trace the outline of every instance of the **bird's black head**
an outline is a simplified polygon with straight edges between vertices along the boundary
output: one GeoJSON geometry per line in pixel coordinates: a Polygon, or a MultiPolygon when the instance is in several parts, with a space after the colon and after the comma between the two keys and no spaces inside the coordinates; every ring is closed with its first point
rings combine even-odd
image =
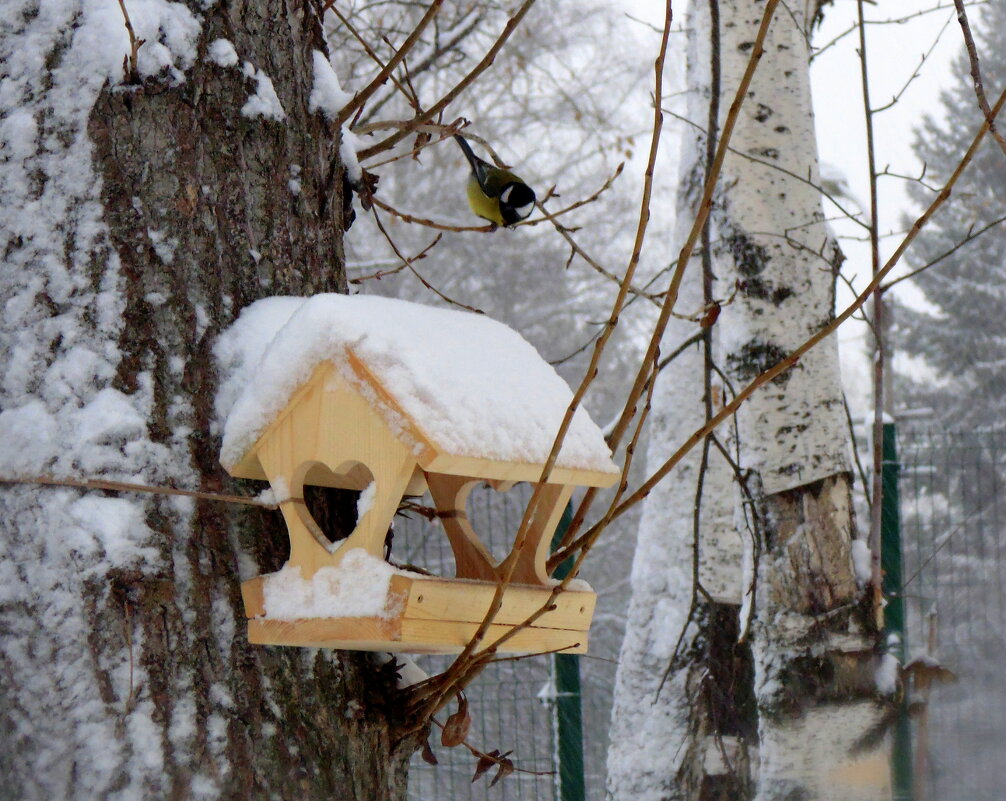
{"type": "Polygon", "coordinates": [[[510,182],[505,185],[500,193],[499,200],[500,212],[506,226],[511,226],[527,218],[533,210],[536,198],[532,189],[522,182],[510,182]]]}

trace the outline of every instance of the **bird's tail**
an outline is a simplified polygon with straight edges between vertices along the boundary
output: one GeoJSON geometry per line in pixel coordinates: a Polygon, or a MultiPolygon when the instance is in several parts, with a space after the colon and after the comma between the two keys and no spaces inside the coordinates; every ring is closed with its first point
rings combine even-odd
{"type": "Polygon", "coordinates": [[[477,176],[480,172],[480,160],[474,153],[465,138],[455,133],[454,137],[461,148],[473,171],[477,176]]]}

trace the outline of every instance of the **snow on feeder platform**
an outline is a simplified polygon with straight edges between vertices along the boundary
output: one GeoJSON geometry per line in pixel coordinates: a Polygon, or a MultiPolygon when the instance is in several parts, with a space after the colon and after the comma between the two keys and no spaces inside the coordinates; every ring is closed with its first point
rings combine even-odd
{"type": "MultiPolygon", "coordinates": [[[[525,548],[498,563],[470,525],[464,508],[469,491],[481,482],[503,491],[519,481],[537,482],[572,395],[565,383],[517,332],[484,316],[370,296],[319,295],[308,299],[284,297],[261,300],[246,309],[218,343],[216,353],[225,377],[217,403],[225,421],[221,462],[234,477],[269,480],[289,530],[290,561],[278,572],[242,583],[250,643],[418,653],[449,653],[462,651],[482,621],[501,577],[512,567],[511,582],[481,647],[488,647],[547,603],[553,585],[545,566],[550,539],[575,486],[611,486],[620,474],[600,431],[583,410],[576,412],[556,463],[532,513],[525,548]],[[456,559],[456,577],[433,577],[395,568],[383,559],[386,536],[403,496],[430,493],[456,559]],[[313,519],[304,501],[304,484],[361,490],[357,525],[347,539],[331,544],[313,519]]],[[[596,596],[580,581],[553,599],[554,608],[499,646],[504,652],[585,651],[596,596]]]]}

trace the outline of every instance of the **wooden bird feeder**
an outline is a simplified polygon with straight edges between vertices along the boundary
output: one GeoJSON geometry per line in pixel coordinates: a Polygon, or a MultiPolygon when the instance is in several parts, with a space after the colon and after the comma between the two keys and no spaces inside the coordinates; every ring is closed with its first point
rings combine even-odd
{"type": "MultiPolygon", "coordinates": [[[[270,615],[269,587],[279,574],[257,577],[242,583],[250,643],[418,653],[457,653],[468,643],[485,616],[500,578],[512,567],[511,582],[504,590],[503,604],[481,645],[487,648],[547,603],[553,586],[545,565],[552,535],[575,486],[610,486],[619,477],[598,429],[583,414],[578,433],[599,455],[582,468],[561,457],[532,510],[525,548],[497,563],[466,517],[466,500],[472,488],[483,481],[503,491],[517,482],[540,479],[543,459],[525,461],[501,457],[479,440],[477,408],[465,424],[442,424],[472,402],[471,392],[498,399],[492,387],[479,388],[486,378],[456,353],[433,353],[428,360],[410,355],[423,347],[410,339],[420,333],[403,324],[405,329],[387,335],[410,338],[408,353],[399,353],[392,344],[382,353],[337,336],[303,382],[256,435],[254,443],[226,467],[234,477],[268,480],[276,493],[290,536],[290,558],[284,570],[299,568],[301,581],[310,582],[325,568],[339,569],[347,555],[360,548],[374,560],[383,560],[386,537],[403,496],[430,493],[457,563],[455,577],[431,577],[379,565],[392,575],[380,589],[384,604],[375,612],[296,617],[270,615]],[[305,484],[364,491],[360,517],[350,537],[333,545],[320,530],[303,500],[305,484]],[[427,414],[430,387],[469,395],[442,406],[438,414],[427,414]],[[454,382],[427,375],[424,368],[447,359],[454,382]],[[413,373],[389,366],[388,352],[400,358],[413,373]],[[417,387],[407,376],[420,376],[430,383],[417,387]],[[478,375],[464,377],[469,367],[478,375]]],[[[499,646],[501,652],[585,651],[596,596],[588,590],[566,590],[553,599],[553,608],[499,646]]],[[[465,313],[421,308],[408,310],[421,322],[427,312],[437,316],[426,324],[437,326],[450,319],[468,341],[452,346],[453,337],[433,336],[429,346],[473,351],[469,325],[501,330],[517,340],[527,370],[511,360],[491,371],[504,380],[521,375],[558,377],[519,336],[501,324],[465,313]]],[[[384,313],[374,319],[375,328],[388,318],[386,305],[417,307],[401,301],[356,296],[318,296],[342,311],[351,303],[378,305],[384,313]]],[[[518,425],[540,429],[540,453],[547,453],[560,418],[541,424],[527,420],[523,410],[518,425]]],[[[484,432],[486,439],[506,440],[497,430],[484,432]]]]}

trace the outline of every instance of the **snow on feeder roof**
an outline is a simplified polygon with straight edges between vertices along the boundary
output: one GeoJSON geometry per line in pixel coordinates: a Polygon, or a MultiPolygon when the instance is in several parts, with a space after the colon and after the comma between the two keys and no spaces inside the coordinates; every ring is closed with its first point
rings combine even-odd
{"type": "MultiPolygon", "coordinates": [[[[244,360],[243,390],[227,417],[220,461],[236,475],[263,478],[254,463],[253,445],[320,364],[330,360],[344,379],[370,394],[386,423],[410,439],[424,470],[452,462],[452,458],[485,461],[486,477],[515,480],[537,480],[572,396],[568,386],[517,332],[486,316],[379,297],[326,294],[307,299],[282,297],[258,301],[243,312],[229,338],[257,330],[262,356],[244,360]],[[271,332],[270,341],[262,347],[261,340],[271,332]]],[[[577,410],[552,474],[557,481],[567,472],[583,485],[610,485],[618,472],[601,432],[583,409],[577,410]]]]}
{"type": "MultiPolygon", "coordinates": [[[[555,466],[535,505],[524,548],[498,563],[472,529],[464,510],[471,487],[485,481],[500,489],[519,481],[537,481],[572,396],[566,384],[517,332],[487,317],[379,297],[322,295],[311,298],[269,298],[251,305],[221,338],[215,350],[224,376],[217,409],[225,419],[221,461],[233,476],[271,481],[290,533],[291,556],[282,572],[243,583],[251,642],[417,652],[450,652],[462,649],[482,619],[500,577],[509,572],[513,581],[486,644],[509,632],[552,592],[545,564],[550,538],[576,485],[610,486],[620,475],[599,429],[582,409],[576,412],[555,466]],[[454,551],[457,573],[455,579],[438,579],[379,568],[386,536],[402,496],[429,491],[454,551]],[[302,499],[305,483],[362,490],[357,526],[348,538],[333,544],[319,529],[302,499]],[[367,564],[384,579],[362,582],[352,580],[367,564]]],[[[564,592],[554,609],[511,637],[501,650],[584,649],[595,597],[589,592],[564,592]]]]}

